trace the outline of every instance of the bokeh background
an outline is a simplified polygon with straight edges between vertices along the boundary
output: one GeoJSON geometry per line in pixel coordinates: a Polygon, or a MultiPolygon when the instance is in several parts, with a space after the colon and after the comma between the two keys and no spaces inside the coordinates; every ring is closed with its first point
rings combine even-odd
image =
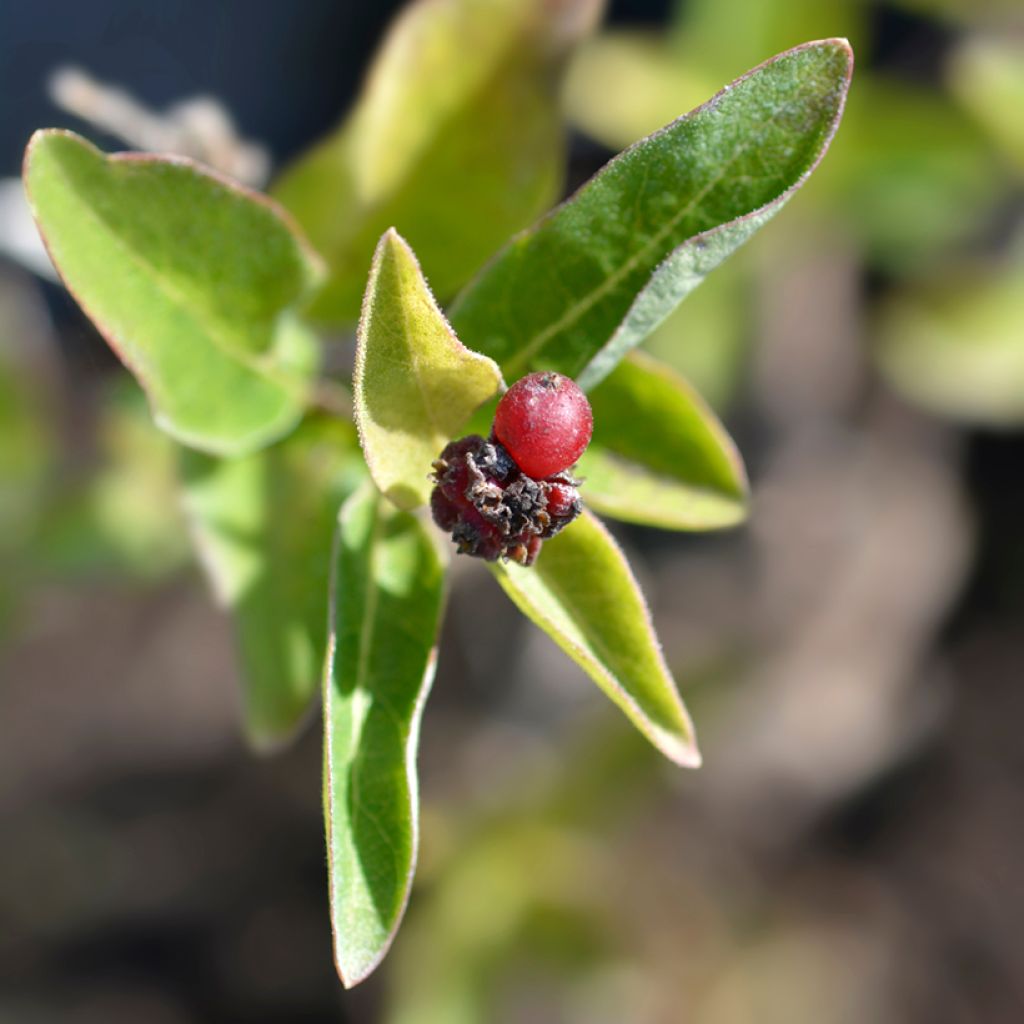
{"type": "MultiPolygon", "coordinates": [[[[822,168],[779,218],[693,294],[647,345],[694,381],[724,417],[747,459],[755,496],[748,526],[706,537],[616,528],[645,587],[671,664],[698,724],[707,766],[694,774],[664,763],[549,641],[515,614],[487,572],[459,566],[420,754],[425,834],[418,877],[407,920],[383,969],[355,992],[342,992],[331,963],[320,814],[320,738],[312,728],[295,748],[267,760],[248,753],[238,731],[238,683],[230,630],[193,563],[176,497],[174,450],[151,426],[137,391],[75,306],[37,263],[11,180],[0,187],[0,1022],[88,1024],[217,1022],[769,1024],[1012,1024],[1024,1019],[1024,215],[1024,10],[998,0],[694,0],[618,2],[570,67],[563,100],[572,144],[567,187],[584,180],[616,150],[701,101],[738,74],[790,44],[846,34],[859,60],[846,119],[822,168]]],[[[66,125],[113,149],[110,116],[143,131],[197,133],[255,182],[328,130],[344,111],[397,3],[40,1],[0,5],[0,177],[13,179],[33,128],[66,125]],[[113,108],[93,79],[126,90],[113,108]],[[201,94],[223,105],[178,106],[201,94]]]]}

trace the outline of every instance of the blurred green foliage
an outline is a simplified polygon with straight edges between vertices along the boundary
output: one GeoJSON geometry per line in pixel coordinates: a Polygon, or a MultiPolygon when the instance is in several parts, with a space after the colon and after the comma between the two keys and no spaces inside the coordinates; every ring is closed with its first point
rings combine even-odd
{"type": "MultiPolygon", "coordinates": [[[[946,289],[971,251],[987,249],[989,236],[1019,186],[1024,51],[1018,35],[997,35],[1000,19],[1013,5],[907,4],[936,14],[955,15],[968,23],[956,36],[936,81],[872,65],[878,14],[874,5],[863,0],[824,5],[805,0],[775,7],[748,0],[679,2],[669,30],[609,30],[583,45],[570,69],[565,94],[568,115],[584,131],[614,149],[626,145],[700,101],[709,84],[801,38],[848,35],[859,62],[841,132],[825,164],[807,190],[808,208],[773,229],[780,234],[799,234],[802,225],[830,226],[837,238],[856,245],[865,272],[883,276],[886,306],[902,308],[899,293],[946,289]]],[[[983,382],[993,370],[993,332],[1001,335],[1001,351],[1024,348],[1024,331],[1019,308],[1004,300],[1006,288],[975,288],[969,279],[956,289],[970,294],[973,314],[984,319],[987,341],[963,337],[957,348],[958,365],[968,374],[971,397],[958,400],[955,388],[914,387],[915,377],[932,378],[931,355],[942,361],[950,346],[949,332],[974,330],[961,315],[942,332],[931,331],[921,322],[898,356],[886,358],[885,346],[897,344],[889,312],[879,349],[881,369],[913,400],[927,392],[926,404],[934,411],[960,418],[1020,421],[1003,396],[1012,386],[986,388],[983,382]]],[[[735,393],[744,373],[742,297],[756,287],[755,250],[724,268],[658,329],[646,346],[692,379],[719,406],[735,393]]]]}
{"type": "MultiPolygon", "coordinates": [[[[645,32],[608,31],[584,46],[569,73],[564,109],[577,128],[617,150],[707,98],[720,84],[778,50],[808,38],[848,35],[861,62],[843,130],[826,164],[806,191],[806,209],[770,227],[775,239],[760,242],[714,273],[645,341],[645,348],[687,377],[716,408],[742,412],[756,332],[757,298],[769,269],[765,254],[784,237],[829,234],[856,254],[858,275],[873,285],[862,294],[875,366],[906,399],[938,417],[1007,430],[1024,422],[1024,249],[1005,225],[1019,200],[1024,151],[1021,129],[1023,46],[1006,28],[1019,5],[1009,0],[903,0],[900,6],[953,34],[934,75],[875,63],[878,8],[866,0],[768,5],[750,0],[695,0],[680,4],[671,27],[645,32]]],[[[658,965],[631,962],[630,904],[664,900],[652,863],[680,874],[675,849],[652,856],[642,842],[603,849],[582,835],[604,819],[630,823],[637,799],[656,799],[668,786],[638,740],[618,728],[586,737],[557,770],[544,763],[527,779],[517,774],[499,814],[438,805],[427,810],[423,904],[412,916],[391,977],[388,1020],[445,1024],[493,1019],[530,988],[556,992],[568,1020],[620,1019],[653,989],[658,965]],[[635,880],[625,896],[613,898],[625,874],[635,880]],[[506,811],[515,798],[522,812],[506,811]]],[[[23,359],[4,317],[19,300],[3,292],[0,298],[0,613],[41,580],[115,574],[144,582],[179,570],[187,561],[188,542],[178,501],[178,450],[151,426],[142,394],[123,378],[100,387],[90,450],[71,461],[47,385],[23,359]]],[[[800,986],[801,971],[825,945],[802,936],[790,946],[785,928],[769,921],[735,923],[733,975],[696,1020],[753,1021],[780,986],[806,994],[807,1003],[782,1020],[843,1020],[827,995],[800,986]]],[[[701,894],[688,891],[676,901],[693,910],[693,919],[666,931],[680,963],[701,962],[692,931],[718,950],[728,911],[701,916],[701,894]]],[[[213,523],[230,555],[270,521],[275,509],[253,501],[251,524],[213,523]]],[[[314,507],[291,539],[314,559],[327,546],[324,508],[314,507]]],[[[493,244],[491,226],[467,219],[476,241],[452,269],[450,291],[493,244]]],[[[292,654],[304,684],[301,708],[312,694],[308,630],[300,622],[292,654]]],[[[313,475],[332,478],[332,499],[353,490],[359,474],[316,462],[313,475]]],[[[264,608],[257,600],[249,628],[252,658],[260,661],[264,608]]],[[[523,198],[530,211],[553,193],[554,169],[523,198]]],[[[363,253],[384,215],[368,207],[363,253]]],[[[288,583],[259,591],[269,603],[289,599],[288,583]]],[[[238,487],[257,493],[262,478],[257,467],[238,487]]],[[[296,621],[317,618],[320,606],[294,609],[296,621]]],[[[298,461],[297,478],[311,470],[308,451],[298,461]]],[[[351,294],[338,306],[350,320],[355,308],[351,294]]],[[[192,476],[213,490],[219,474],[209,474],[192,476]]],[[[530,218],[517,208],[508,223],[530,218]]]]}
{"type": "Polygon", "coordinates": [[[529,0],[439,0],[408,6],[392,26],[374,62],[357,105],[334,133],[288,168],[274,187],[274,194],[291,211],[331,268],[327,285],[318,295],[311,313],[320,321],[345,327],[358,317],[366,269],[378,239],[387,228],[397,225],[430,270],[432,289],[446,302],[511,234],[525,227],[556,200],[562,184],[565,161],[564,137],[555,99],[560,74],[572,45],[591,27],[600,9],[599,0],[574,0],[556,5],[529,0]]]}

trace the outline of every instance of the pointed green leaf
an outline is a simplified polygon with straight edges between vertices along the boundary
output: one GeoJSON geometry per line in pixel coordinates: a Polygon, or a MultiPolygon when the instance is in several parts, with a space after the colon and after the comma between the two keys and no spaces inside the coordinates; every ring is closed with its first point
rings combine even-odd
{"type": "Polygon", "coordinates": [[[733,442],[717,418],[685,380],[649,356],[634,351],[590,395],[594,413],[594,440],[580,461],[577,472],[585,481],[583,492],[586,502],[595,510],[618,519],[678,530],[706,530],[735,525],[746,517],[747,485],[742,463],[733,442]]]}
{"type": "Polygon", "coordinates": [[[274,192],[293,212],[330,264],[330,279],[314,305],[313,315],[338,324],[356,319],[367,266],[379,235],[395,223],[420,255],[438,295],[448,299],[512,233],[522,228],[557,199],[564,172],[565,150],[557,99],[559,70],[567,49],[593,23],[599,0],[571,0],[552,5],[548,0],[436,0],[409,5],[392,27],[373,66],[357,106],[338,130],[287,171],[274,192]]]}
{"type": "Polygon", "coordinates": [[[245,730],[257,749],[272,748],[289,739],[307,716],[319,687],[326,647],[328,581],[331,550],[338,509],[365,474],[353,427],[347,422],[314,415],[287,438],[263,451],[232,459],[217,459],[194,452],[184,453],[185,505],[199,552],[219,601],[233,613],[241,664],[245,730]]]}
{"type": "Polygon", "coordinates": [[[641,592],[620,549],[596,517],[586,512],[573,524],[546,544],[533,568],[498,564],[491,568],[514,603],[581,666],[642,733],[667,757],[683,766],[698,767],[701,762],[691,722],[666,665],[641,592]]]}
{"type": "Polygon", "coordinates": [[[421,713],[432,680],[443,595],[443,567],[427,528],[409,514],[394,512],[371,487],[364,487],[348,500],[339,517],[332,568],[329,650],[324,683],[325,772],[324,789],[330,908],[337,970],[346,988],[356,984],[373,971],[387,951],[406,907],[414,871],[418,838],[418,799],[415,763],[421,713]]]}
{"type": "Polygon", "coordinates": [[[477,407],[504,387],[499,369],[491,360],[464,347],[455,336],[433,298],[410,247],[392,228],[381,237],[373,260],[359,326],[354,380],[356,421],[366,459],[376,485],[398,507],[409,509],[429,500],[431,463],[477,407]]]}
{"type": "Polygon", "coordinates": [[[819,162],[839,123],[852,69],[852,54],[846,40],[827,40],[803,45],[779,55],[729,85],[708,103],[631,147],[612,161],[558,210],[512,241],[460,296],[451,312],[453,326],[466,344],[496,359],[511,380],[534,366],[560,370],[588,389],[605,377],[626,352],[652,331],[699,282],[783,206],[819,162]]]}
{"type": "Polygon", "coordinates": [[[259,448],[291,430],[300,418],[307,384],[316,360],[315,341],[293,316],[293,308],[318,280],[319,262],[272,202],[183,159],[126,153],[107,156],[71,132],[51,130],[35,133],[26,152],[24,176],[31,207],[56,268],[85,312],[146,390],[158,423],[181,442],[214,454],[239,454],[259,448]]]}

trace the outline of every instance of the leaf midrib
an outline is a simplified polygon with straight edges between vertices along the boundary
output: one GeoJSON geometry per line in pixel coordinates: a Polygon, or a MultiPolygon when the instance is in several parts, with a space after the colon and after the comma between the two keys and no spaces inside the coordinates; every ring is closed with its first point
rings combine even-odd
{"type": "MultiPolygon", "coordinates": [[[[659,249],[662,243],[710,192],[726,178],[729,170],[752,145],[759,144],[771,123],[783,112],[798,104],[790,103],[776,106],[763,119],[764,127],[760,133],[739,144],[722,166],[719,174],[711,178],[694,197],[661,227],[643,247],[626,260],[594,289],[575,302],[555,321],[530,338],[506,364],[508,373],[519,373],[529,364],[529,360],[554,336],[578,320],[624,279],[646,260],[651,251],[659,249]]],[[[789,188],[754,210],[747,211],[716,227],[721,228],[776,202],[787,192],[789,188]]]]}

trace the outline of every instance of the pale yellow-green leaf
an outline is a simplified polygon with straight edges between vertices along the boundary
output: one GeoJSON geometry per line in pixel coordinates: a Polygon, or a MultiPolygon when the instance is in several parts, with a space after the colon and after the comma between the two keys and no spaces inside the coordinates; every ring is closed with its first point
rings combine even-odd
{"type": "Polygon", "coordinates": [[[393,228],[382,236],[373,259],[359,326],[354,381],[356,422],[367,463],[377,487],[399,508],[409,509],[429,500],[431,463],[475,409],[504,388],[500,372],[495,362],[462,346],[435,302],[411,248],[393,228]]]}
{"type": "Polygon", "coordinates": [[[189,161],[137,153],[105,154],[69,131],[37,131],[26,152],[24,177],[31,208],[55,265],[73,297],[146,391],[157,423],[180,442],[215,455],[240,455],[259,449],[290,432],[300,419],[318,358],[317,340],[297,317],[298,307],[321,276],[320,262],[276,204],[189,161]]]}
{"type": "Polygon", "coordinates": [[[275,195],[292,211],[330,265],[330,278],[314,304],[313,315],[327,322],[347,324],[356,318],[366,270],[378,236],[394,223],[418,252],[438,297],[447,301],[505,240],[554,203],[562,186],[565,163],[564,131],[556,93],[565,52],[591,27],[602,0],[424,0],[406,6],[385,38],[354,109],[339,128],[291,166],[274,187],[275,195]]]}
{"type": "Polygon", "coordinates": [[[597,684],[654,746],[677,764],[697,768],[701,762],[692,724],[661,652],[644,598],[619,547],[597,518],[586,512],[545,546],[533,568],[498,564],[491,568],[508,595],[526,616],[547,633],[597,684]]]}
{"type": "Polygon", "coordinates": [[[595,421],[593,442],[578,464],[577,473],[586,480],[583,490],[587,503],[601,513],[627,521],[679,530],[709,530],[732,526],[746,518],[748,497],[746,478],[738,451],[722,424],[685,379],[647,354],[633,351],[590,395],[595,421]]]}
{"type": "Polygon", "coordinates": [[[418,794],[416,760],[420,718],[433,677],[444,590],[444,564],[427,526],[416,517],[394,511],[369,484],[350,497],[339,514],[331,564],[329,639],[324,675],[324,804],[329,896],[336,967],[346,988],[361,982],[381,962],[397,930],[410,894],[418,844],[418,794]]]}

